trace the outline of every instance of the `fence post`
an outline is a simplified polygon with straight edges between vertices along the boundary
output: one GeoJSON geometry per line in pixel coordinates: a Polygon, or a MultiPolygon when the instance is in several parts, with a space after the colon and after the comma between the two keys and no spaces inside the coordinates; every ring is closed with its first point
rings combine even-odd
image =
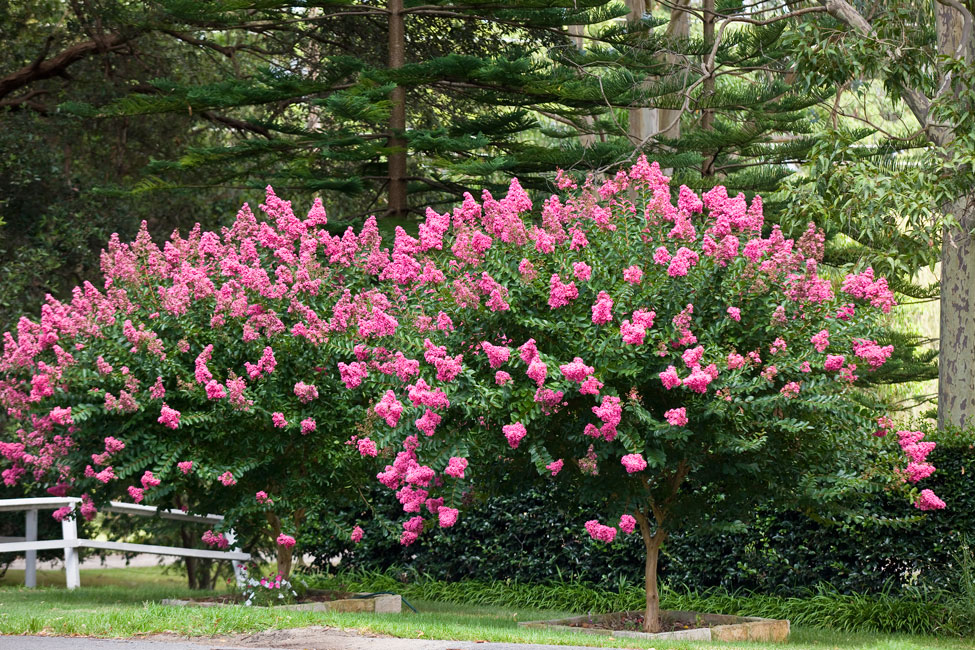
{"type": "MultiPolygon", "coordinates": [[[[237,559],[231,561],[234,573],[236,584],[239,590],[243,588],[246,573],[237,559]]],[[[229,543],[232,546],[231,551],[240,551],[240,547],[236,545],[236,535],[235,530],[231,529],[226,533],[226,537],[229,543]]]]}
{"type": "MultiPolygon", "coordinates": [[[[37,554],[37,550],[27,550],[25,553],[25,588],[36,588],[36,574],[37,554]]],[[[29,543],[37,540],[38,509],[28,509],[26,512],[26,522],[25,541],[29,543]]]]}
{"type": "Polygon", "coordinates": [[[77,521],[75,517],[75,503],[70,504],[72,512],[62,520],[62,536],[65,542],[64,553],[66,584],[67,589],[74,589],[80,587],[80,576],[77,543],[77,521]]]}

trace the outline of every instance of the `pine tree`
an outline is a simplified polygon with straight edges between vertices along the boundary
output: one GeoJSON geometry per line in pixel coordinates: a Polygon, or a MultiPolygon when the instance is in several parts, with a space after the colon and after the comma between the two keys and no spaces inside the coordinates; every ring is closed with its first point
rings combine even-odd
{"type": "Polygon", "coordinates": [[[273,185],[285,191],[338,192],[353,197],[339,208],[350,218],[383,209],[391,216],[456,200],[465,190],[501,189],[509,176],[517,176],[526,188],[546,191],[555,168],[609,170],[645,152],[673,171],[675,180],[699,189],[711,185],[710,175],[746,193],[771,192],[806,145],[805,109],[821,97],[793,92],[781,73],[744,76],[742,70],[759,69],[781,59],[778,40],[784,26],[741,26],[712,53],[711,42],[691,33],[687,5],[655,15],[621,3],[602,0],[522,0],[491,5],[470,1],[314,2],[299,8],[281,3],[239,4],[158,0],[152,28],[177,35],[185,44],[212,50],[225,77],[208,85],[162,80],[107,105],[71,108],[90,115],[113,116],[171,112],[198,115],[220,113],[228,133],[214,133],[212,146],[189,149],[179,159],[155,162],[143,189],[193,185],[273,185]],[[667,123],[631,134],[627,115],[662,115],[667,123]],[[782,131],[794,136],[787,142],[774,141],[782,131]]]}

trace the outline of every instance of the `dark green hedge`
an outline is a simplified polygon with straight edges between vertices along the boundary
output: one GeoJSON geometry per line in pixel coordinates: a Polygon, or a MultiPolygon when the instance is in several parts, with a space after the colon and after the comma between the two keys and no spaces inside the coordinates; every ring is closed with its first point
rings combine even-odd
{"type": "MultiPolygon", "coordinates": [[[[948,503],[947,510],[921,515],[901,498],[879,495],[868,502],[866,515],[901,520],[918,516],[916,521],[901,527],[866,524],[822,525],[799,513],[757,512],[740,532],[701,531],[670,538],[660,568],[661,579],[672,587],[742,589],[781,595],[801,594],[822,583],[844,593],[873,593],[900,589],[913,582],[954,591],[959,572],[955,558],[965,537],[975,542],[975,493],[970,478],[975,469],[975,451],[969,446],[940,446],[930,456],[939,471],[924,482],[948,503]]],[[[368,570],[409,569],[446,581],[510,579],[525,582],[552,582],[559,578],[609,585],[643,580],[643,547],[638,535],[622,536],[611,546],[591,542],[582,526],[594,513],[565,505],[556,489],[544,485],[524,492],[474,501],[452,529],[425,533],[416,544],[404,549],[375,529],[360,545],[352,546],[323,531],[308,531],[301,540],[304,550],[319,556],[321,564],[342,553],[344,568],[368,570]]],[[[397,512],[378,513],[378,519],[394,522],[397,512]]],[[[350,517],[376,517],[376,513],[350,513],[350,517]]]]}

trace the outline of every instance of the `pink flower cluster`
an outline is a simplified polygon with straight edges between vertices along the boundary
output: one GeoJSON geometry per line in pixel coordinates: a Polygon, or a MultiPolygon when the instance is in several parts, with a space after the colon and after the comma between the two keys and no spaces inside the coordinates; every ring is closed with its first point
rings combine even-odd
{"type": "Polygon", "coordinates": [[[617,533],[616,528],[600,524],[597,520],[590,520],[585,523],[585,529],[593,540],[609,543],[613,542],[617,533]]]}

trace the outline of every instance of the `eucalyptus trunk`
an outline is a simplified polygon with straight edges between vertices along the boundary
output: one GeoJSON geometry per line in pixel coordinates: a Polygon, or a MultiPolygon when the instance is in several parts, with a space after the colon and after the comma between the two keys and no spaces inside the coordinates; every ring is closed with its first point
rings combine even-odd
{"type": "Polygon", "coordinates": [[[972,423],[975,412],[975,242],[969,233],[975,226],[975,192],[954,203],[951,211],[962,227],[945,227],[941,253],[938,427],[942,429],[947,425],[960,427],[972,423]]]}

